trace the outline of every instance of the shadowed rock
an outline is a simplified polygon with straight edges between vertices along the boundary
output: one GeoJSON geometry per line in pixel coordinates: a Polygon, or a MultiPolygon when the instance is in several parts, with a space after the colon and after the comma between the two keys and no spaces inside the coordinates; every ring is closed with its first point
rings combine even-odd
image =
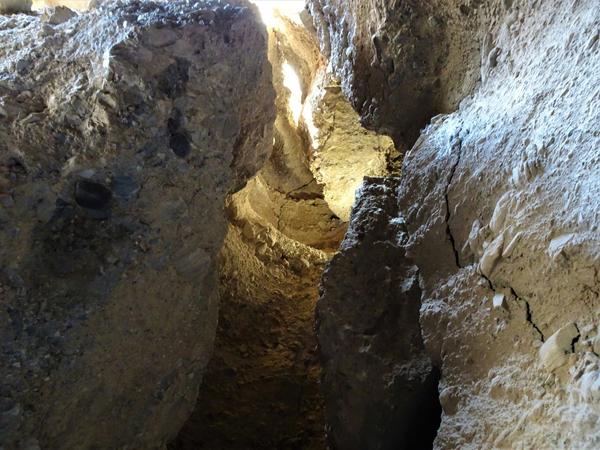
{"type": "Polygon", "coordinates": [[[0,351],[0,448],[160,448],[175,435],[191,411],[213,343],[217,319],[216,258],[227,230],[223,209],[227,196],[258,170],[269,156],[274,115],[274,100],[265,31],[246,2],[111,2],[58,24],[27,15],[0,16],[0,351]],[[223,132],[224,123],[235,123],[223,132]]]}

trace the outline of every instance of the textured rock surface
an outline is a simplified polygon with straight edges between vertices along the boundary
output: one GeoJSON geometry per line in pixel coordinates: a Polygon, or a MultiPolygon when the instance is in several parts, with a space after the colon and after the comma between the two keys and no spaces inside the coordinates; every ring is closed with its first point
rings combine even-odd
{"type": "Polygon", "coordinates": [[[419,324],[421,297],[417,268],[405,257],[402,247],[407,237],[404,223],[397,219],[397,207],[394,195],[399,179],[370,178],[365,181],[354,209],[350,227],[341,247],[323,276],[322,289],[324,293],[317,306],[318,335],[324,374],[322,384],[325,399],[330,443],[333,448],[348,449],[375,449],[426,448],[431,445],[439,422],[439,405],[437,395],[437,373],[425,351],[419,324]]]}
{"type": "Polygon", "coordinates": [[[1,361],[1,445],[10,448],[158,448],[178,431],[196,400],[197,389],[212,348],[217,312],[216,257],[227,231],[223,208],[227,195],[257,171],[269,155],[274,96],[267,56],[267,35],[249,8],[208,1],[191,6],[184,2],[162,3],[119,2],[59,24],[45,23],[38,16],[0,16],[0,281],[2,350],[1,361]]]}
{"type": "Polygon", "coordinates": [[[172,447],[187,449],[208,448],[296,448],[321,450],[325,447],[324,438],[323,401],[318,388],[320,365],[315,353],[314,312],[319,277],[343,236],[354,194],[364,175],[385,173],[388,155],[393,145],[390,138],[379,136],[361,127],[356,113],[326,75],[315,38],[294,15],[282,17],[272,14],[269,52],[277,95],[277,115],[273,154],[265,166],[247,186],[233,197],[228,210],[231,224],[222,256],[222,305],[214,358],[209,365],[205,384],[201,391],[196,410],[172,447]]]}
{"type": "MultiPolygon", "coordinates": [[[[598,41],[600,12],[594,0],[556,1],[470,2],[469,19],[456,37],[451,33],[441,42],[459,42],[468,34],[463,62],[477,63],[476,71],[471,65],[455,66],[454,87],[480,73],[480,83],[453,114],[435,117],[404,160],[402,184],[383,209],[391,215],[390,230],[399,219],[406,224],[407,241],[398,251],[418,267],[422,297],[420,321],[427,354],[443,373],[439,386],[442,420],[435,443],[435,448],[597,448],[600,444],[600,412],[597,401],[600,372],[597,343],[600,281],[597,274],[600,260],[598,150],[600,48],[598,41]],[[559,364],[547,364],[543,342],[560,330],[560,346],[564,354],[559,364]]],[[[365,53],[377,48],[370,25],[380,17],[359,8],[351,19],[335,9],[339,2],[331,2],[317,21],[329,16],[326,26],[319,26],[325,49],[330,49],[333,65],[343,78],[342,83],[367,121],[396,135],[408,129],[403,122],[389,123],[390,113],[379,117],[361,103],[371,80],[381,80],[380,63],[358,65],[354,49],[342,55],[344,33],[365,53]]],[[[351,316],[346,326],[358,330],[379,314],[381,298],[387,307],[394,298],[386,293],[350,297],[326,315],[331,322],[339,315],[351,316]]],[[[357,273],[374,270],[372,250],[358,249],[358,255],[370,254],[367,262],[348,254],[335,258],[330,273],[355,264],[357,273]]],[[[367,369],[360,353],[329,354],[328,366],[356,365],[356,372],[367,369]]],[[[415,98],[391,86],[400,96],[391,95],[378,104],[384,112],[403,108],[415,98]]],[[[354,410],[326,402],[334,437],[344,429],[335,426],[354,410]]],[[[432,15],[449,17],[464,13],[453,1],[432,15]]],[[[419,14],[394,23],[407,31],[419,25],[419,14]]],[[[331,304],[340,294],[326,284],[322,302],[331,304]]],[[[448,89],[444,101],[454,106],[462,89],[448,89]]],[[[352,379],[346,374],[326,372],[325,377],[337,377],[337,386],[352,379]]],[[[395,34],[384,27],[381,42],[394,42],[395,34]]],[[[399,2],[378,2],[385,11],[394,11],[399,2]]],[[[391,47],[393,63],[408,54],[391,47]]],[[[421,126],[422,116],[414,114],[408,123],[421,126]]],[[[361,393],[350,393],[347,402],[366,397],[361,393]]],[[[405,7],[418,8],[417,2],[401,2],[405,7]]],[[[374,384],[369,392],[377,393],[381,385],[374,384]]],[[[374,247],[367,238],[360,245],[374,247]]],[[[372,351],[386,357],[386,350],[372,351]]]]}
{"type": "Polygon", "coordinates": [[[318,280],[330,255],[290,239],[267,226],[260,226],[243,214],[230,226],[222,256],[221,273],[221,308],[214,356],[209,364],[194,413],[186,424],[172,448],[189,450],[206,449],[324,449],[323,401],[318,384],[320,374],[314,330],[314,311],[318,293],[318,280]]]}
{"type": "Polygon", "coordinates": [[[308,5],[316,27],[324,56],[328,57],[331,70],[340,78],[343,90],[366,123],[393,137],[400,150],[405,151],[416,139],[420,130],[434,114],[452,110],[477,81],[479,65],[478,43],[471,38],[477,30],[475,18],[480,1],[458,2],[454,0],[405,1],[376,0],[368,2],[361,0],[308,0],[308,5]]]}
{"type": "Polygon", "coordinates": [[[309,88],[320,61],[316,41],[297,21],[282,17],[270,31],[269,57],[273,66],[273,77],[277,95],[277,113],[273,154],[259,173],[245,188],[233,196],[227,210],[230,224],[221,257],[220,272],[221,309],[214,356],[209,365],[194,412],[171,447],[175,449],[291,449],[296,448],[322,450],[324,446],[323,400],[318,387],[320,372],[314,329],[314,310],[318,295],[318,280],[331,253],[343,236],[345,226],[328,207],[321,188],[310,170],[308,142],[294,118],[290,98],[296,94],[288,89],[284,64],[289,64],[298,75],[299,102],[309,88]]]}
{"type": "Polygon", "coordinates": [[[323,68],[316,76],[303,112],[311,143],[311,169],[319,183],[323,185],[323,192],[325,200],[334,213],[344,221],[348,222],[356,192],[365,176],[372,177],[387,175],[388,165],[395,152],[394,144],[390,138],[365,129],[360,124],[359,117],[341,91],[340,86],[332,82],[323,68]]]}

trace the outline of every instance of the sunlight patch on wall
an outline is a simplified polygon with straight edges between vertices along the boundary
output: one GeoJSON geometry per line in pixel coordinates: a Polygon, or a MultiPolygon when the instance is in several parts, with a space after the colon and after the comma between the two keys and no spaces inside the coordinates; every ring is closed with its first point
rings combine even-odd
{"type": "Polygon", "coordinates": [[[296,126],[298,125],[303,106],[302,103],[302,91],[300,79],[292,66],[287,61],[282,65],[283,77],[283,85],[290,91],[289,102],[289,108],[296,126]]]}
{"type": "Polygon", "coordinates": [[[287,0],[250,0],[257,5],[261,14],[263,21],[268,28],[276,28],[278,25],[280,16],[286,17],[298,23],[301,23],[300,12],[305,8],[305,1],[287,0]]]}

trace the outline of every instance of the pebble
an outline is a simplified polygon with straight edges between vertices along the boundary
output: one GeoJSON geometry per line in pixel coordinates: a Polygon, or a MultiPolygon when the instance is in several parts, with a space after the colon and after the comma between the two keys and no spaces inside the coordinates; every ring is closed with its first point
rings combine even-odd
{"type": "Polygon", "coordinates": [[[572,351],[572,341],[579,336],[579,331],[577,327],[574,323],[569,323],[557,331],[540,347],[539,356],[541,362],[550,372],[562,366],[568,362],[568,356],[572,351]]]}
{"type": "Polygon", "coordinates": [[[77,204],[85,208],[94,209],[104,209],[109,206],[112,196],[112,191],[102,184],[83,179],[76,182],[75,187],[75,199],[77,204]]]}

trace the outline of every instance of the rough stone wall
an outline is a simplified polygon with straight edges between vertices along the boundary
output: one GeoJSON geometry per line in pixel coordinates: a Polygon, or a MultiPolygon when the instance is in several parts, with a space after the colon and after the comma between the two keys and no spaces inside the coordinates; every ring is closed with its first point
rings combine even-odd
{"type": "Polygon", "coordinates": [[[397,216],[396,190],[400,180],[396,178],[367,178],[359,192],[348,232],[339,251],[324,274],[321,288],[323,293],[317,308],[317,327],[323,367],[322,387],[325,398],[329,442],[332,448],[349,449],[375,449],[426,448],[431,445],[439,422],[439,405],[437,397],[437,381],[439,376],[425,350],[419,324],[421,293],[417,267],[405,257],[403,246],[407,240],[406,226],[397,216]]]}
{"type": "Polygon", "coordinates": [[[393,147],[391,139],[369,132],[360,126],[358,115],[326,75],[315,37],[297,18],[280,16],[271,29],[269,58],[273,66],[277,111],[274,146],[271,158],[257,176],[232,198],[228,209],[230,224],[221,262],[221,281],[222,303],[214,357],[208,367],[205,384],[201,390],[196,409],[172,447],[177,449],[220,448],[296,448],[320,450],[325,448],[324,436],[323,399],[319,391],[320,364],[316,352],[314,317],[319,277],[345,232],[355,188],[366,174],[379,175],[385,173],[388,155],[393,147]],[[286,63],[298,76],[298,92],[294,92],[286,71],[286,63]],[[293,107],[304,108],[295,118],[293,107]]]}
{"type": "Polygon", "coordinates": [[[359,117],[343,94],[339,85],[333,82],[323,67],[316,76],[306,102],[303,114],[311,145],[310,154],[310,167],[317,181],[323,185],[323,195],[329,207],[343,222],[348,222],[356,191],[365,176],[373,177],[387,175],[391,158],[395,156],[395,147],[391,138],[366,130],[361,126],[359,117]]]}
{"type": "Polygon", "coordinates": [[[433,0],[426,1],[414,0],[308,0],[308,6],[316,26],[323,54],[328,58],[331,70],[340,79],[344,92],[367,125],[393,137],[401,153],[410,148],[418,136],[420,130],[434,114],[452,111],[461,99],[473,88],[478,76],[478,44],[472,39],[477,30],[476,19],[481,1],[433,0]]]}
{"type": "Polygon", "coordinates": [[[229,223],[220,261],[221,306],[214,353],[208,367],[195,410],[172,445],[172,449],[289,449],[296,448],[320,450],[324,448],[323,400],[319,388],[320,366],[316,351],[316,339],[314,331],[314,310],[318,295],[318,281],[332,250],[339,244],[346,227],[333,213],[323,197],[322,189],[310,170],[308,148],[309,144],[301,127],[295,122],[290,105],[291,92],[285,85],[283,66],[286,62],[296,70],[302,91],[307,92],[320,61],[316,39],[299,24],[283,17],[276,28],[269,30],[269,58],[273,67],[273,80],[277,95],[276,103],[277,114],[272,155],[260,172],[232,197],[227,209],[229,223]]]}
{"type": "Polygon", "coordinates": [[[154,3],[121,1],[67,21],[22,15],[0,16],[0,243],[1,416],[0,445],[6,448],[158,448],[176,434],[192,408],[213,343],[217,314],[216,258],[227,231],[223,208],[227,196],[260,168],[269,155],[274,98],[265,32],[249,7],[236,7],[215,1],[154,3]]]}
{"type": "MultiPolygon", "coordinates": [[[[390,228],[399,220],[406,224],[406,243],[397,251],[418,267],[421,293],[420,327],[428,355],[441,372],[439,398],[444,412],[434,448],[597,448],[600,444],[600,366],[598,341],[600,280],[597,275],[600,260],[598,200],[600,185],[597,168],[600,139],[598,132],[600,11],[595,0],[534,1],[485,2],[474,10],[472,48],[477,48],[480,78],[473,95],[468,96],[453,114],[435,117],[404,160],[402,181],[396,192],[389,194],[397,204],[383,208],[391,213],[390,228]]],[[[328,314],[329,319],[354,309],[361,312],[336,330],[358,329],[379,313],[384,294],[369,293],[367,298],[350,296],[328,314]]],[[[371,239],[364,239],[357,254],[370,256],[364,264],[355,255],[343,253],[333,263],[330,272],[354,263],[356,272],[373,270],[373,254],[385,255],[371,239]]],[[[350,55],[335,63],[351,93],[361,92],[359,80],[370,80],[377,67],[359,69],[350,55]]],[[[337,419],[334,436],[348,429],[352,409],[328,402],[325,409],[337,419]]],[[[365,369],[360,352],[325,354],[332,366],[357,364],[356,370],[365,369]]],[[[386,383],[385,379],[375,380],[369,392],[347,393],[346,403],[367,396],[386,383]]],[[[356,15],[356,21],[364,25],[383,12],[372,9],[356,15]]],[[[332,304],[340,295],[325,282],[322,303],[332,304]]],[[[346,373],[325,373],[339,385],[351,381],[346,373]]],[[[402,108],[411,96],[390,101],[386,108],[402,108]]],[[[319,328],[321,347],[332,332],[319,328]]],[[[440,14],[456,14],[450,1],[440,14]]],[[[397,2],[382,2],[382,10],[393,9],[397,2]]],[[[389,126],[384,117],[373,124],[385,128],[389,126]]],[[[353,217],[363,217],[360,201],[353,217]]],[[[366,38],[358,42],[366,49],[372,42],[366,38]]]]}

